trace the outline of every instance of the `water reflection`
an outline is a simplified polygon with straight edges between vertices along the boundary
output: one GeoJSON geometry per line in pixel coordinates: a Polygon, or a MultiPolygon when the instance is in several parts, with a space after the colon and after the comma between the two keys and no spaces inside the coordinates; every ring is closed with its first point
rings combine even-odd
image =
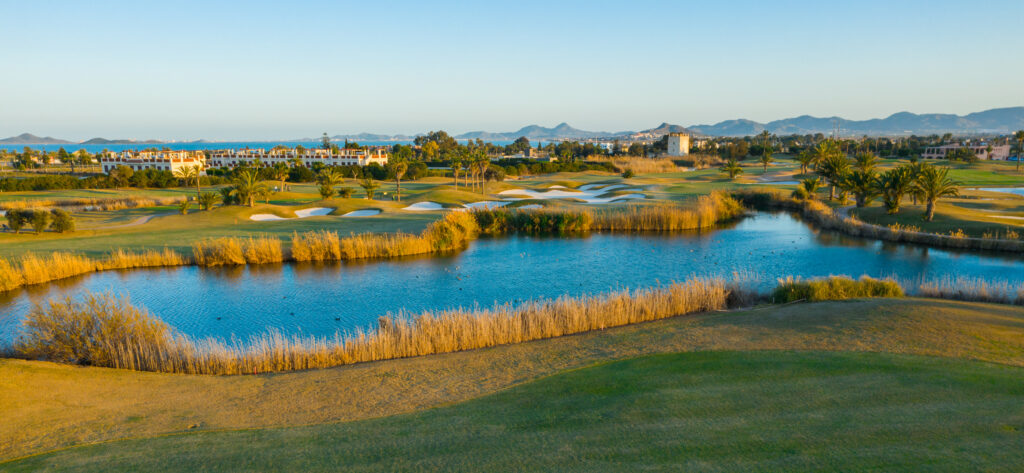
{"type": "Polygon", "coordinates": [[[836,274],[886,276],[915,280],[962,276],[984,278],[993,282],[1024,283],[1024,264],[1019,256],[957,252],[853,238],[826,231],[815,231],[787,214],[759,214],[712,231],[678,234],[643,233],[614,235],[597,233],[578,238],[537,237],[527,236],[477,240],[465,251],[440,257],[416,257],[382,261],[286,264],[201,269],[189,267],[97,273],[0,295],[0,337],[9,338],[32,305],[56,297],[78,294],[85,290],[131,295],[131,299],[191,335],[246,336],[274,327],[289,333],[330,335],[338,331],[373,327],[377,317],[388,313],[512,302],[538,297],[604,292],[612,289],[645,287],[698,276],[731,276],[735,273],[757,276],[763,289],[772,286],[777,278],[791,275],[813,277],[836,274]]]}

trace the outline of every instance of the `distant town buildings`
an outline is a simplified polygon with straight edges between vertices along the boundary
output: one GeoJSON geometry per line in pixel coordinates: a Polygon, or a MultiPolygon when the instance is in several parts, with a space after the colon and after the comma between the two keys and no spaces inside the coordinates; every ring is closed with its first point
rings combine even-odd
{"type": "Polygon", "coordinates": [[[972,151],[976,155],[979,160],[1007,160],[1010,155],[1010,145],[991,145],[992,149],[990,154],[988,150],[989,144],[985,143],[975,144],[961,144],[957,143],[933,147],[927,147],[922,154],[923,159],[945,159],[949,153],[961,148],[966,148],[972,151]]]}
{"type": "Polygon", "coordinates": [[[673,132],[668,134],[667,147],[667,156],[684,156],[689,154],[690,144],[690,138],[688,134],[684,133],[673,132]]]}

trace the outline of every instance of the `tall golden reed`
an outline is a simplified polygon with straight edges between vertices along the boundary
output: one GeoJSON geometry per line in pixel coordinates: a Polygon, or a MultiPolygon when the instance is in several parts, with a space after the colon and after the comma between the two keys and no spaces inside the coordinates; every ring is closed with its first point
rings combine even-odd
{"type": "Polygon", "coordinates": [[[16,351],[27,357],[73,362],[84,360],[93,365],[137,370],[200,374],[239,374],[321,368],[360,362],[452,352],[548,338],[707,311],[725,309],[736,290],[719,279],[696,279],[663,287],[634,291],[626,290],[603,295],[538,300],[520,305],[500,305],[484,310],[442,310],[380,318],[377,330],[330,337],[285,336],[277,331],[230,343],[215,339],[192,339],[176,333],[157,318],[121,299],[89,294],[82,303],[70,300],[52,301],[44,308],[38,305],[25,321],[28,329],[15,346],[16,351]],[[73,333],[85,334],[76,338],[73,333]]]}

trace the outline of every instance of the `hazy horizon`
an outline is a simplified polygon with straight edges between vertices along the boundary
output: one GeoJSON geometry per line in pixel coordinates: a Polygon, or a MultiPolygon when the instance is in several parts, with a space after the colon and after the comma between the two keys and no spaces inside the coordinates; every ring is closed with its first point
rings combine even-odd
{"type": "Polygon", "coordinates": [[[1014,59],[1024,44],[1024,35],[1014,34],[1024,13],[1023,2],[1004,0],[973,4],[968,10],[948,2],[903,2],[895,6],[879,1],[829,6],[807,1],[771,4],[743,1],[718,4],[650,2],[489,3],[480,5],[401,2],[374,5],[312,1],[286,6],[271,2],[187,2],[171,5],[122,2],[9,2],[0,4],[0,13],[10,20],[0,32],[1,58],[8,67],[0,80],[4,106],[0,108],[0,138],[26,132],[63,139],[276,140],[362,132],[411,135],[431,130],[509,132],[533,123],[548,127],[564,122],[583,130],[612,132],[650,128],[664,122],[689,126],[743,118],[763,122],[803,115],[859,120],[885,117],[897,112],[965,114],[1024,103],[1024,62],[1014,59]]]}

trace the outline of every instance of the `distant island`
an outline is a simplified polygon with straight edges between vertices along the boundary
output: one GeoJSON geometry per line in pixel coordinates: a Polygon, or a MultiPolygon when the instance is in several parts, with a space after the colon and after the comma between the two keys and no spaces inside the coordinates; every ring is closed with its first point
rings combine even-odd
{"type": "MultiPolygon", "coordinates": [[[[713,124],[685,126],[663,123],[656,127],[644,130],[611,132],[580,130],[564,122],[550,128],[534,124],[523,127],[515,131],[503,132],[473,131],[455,135],[458,140],[512,141],[522,136],[535,141],[549,141],[599,139],[641,140],[659,137],[672,132],[688,133],[695,136],[732,137],[757,135],[765,131],[777,135],[831,133],[836,126],[842,136],[890,136],[944,134],[1002,134],[1024,129],[1024,106],[992,109],[960,116],[953,114],[919,114],[900,112],[881,119],[851,120],[840,117],[815,117],[807,115],[762,123],[746,119],[732,119],[713,124]]],[[[78,142],[25,133],[0,140],[0,144],[14,145],[23,144],[87,144],[91,145],[164,144],[168,141],[93,138],[86,141],[78,142]]],[[[362,133],[330,135],[333,141],[410,141],[419,135],[362,133]]],[[[321,137],[282,140],[286,142],[316,142],[321,137]]],[[[195,143],[211,143],[207,140],[196,140],[195,143]]],[[[250,140],[255,141],[276,141],[272,140],[250,140]]]]}

